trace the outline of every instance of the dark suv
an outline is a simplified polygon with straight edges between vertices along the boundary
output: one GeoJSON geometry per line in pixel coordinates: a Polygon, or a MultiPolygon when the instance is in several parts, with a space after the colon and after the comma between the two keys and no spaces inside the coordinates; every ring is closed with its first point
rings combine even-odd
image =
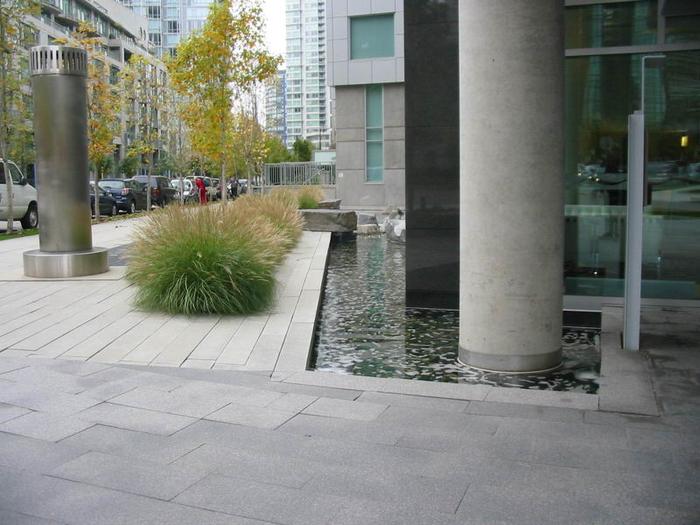
{"type": "MultiPolygon", "coordinates": [[[[177,190],[171,187],[169,179],[163,176],[151,176],[151,199],[152,203],[162,207],[172,202],[175,202],[177,198],[177,190]]],[[[148,177],[145,175],[138,175],[133,177],[134,180],[146,185],[148,177]]]]}
{"type": "Polygon", "coordinates": [[[145,185],[131,179],[107,178],[99,181],[98,185],[101,189],[110,194],[115,199],[118,209],[130,213],[146,209],[146,196],[145,185]]]}

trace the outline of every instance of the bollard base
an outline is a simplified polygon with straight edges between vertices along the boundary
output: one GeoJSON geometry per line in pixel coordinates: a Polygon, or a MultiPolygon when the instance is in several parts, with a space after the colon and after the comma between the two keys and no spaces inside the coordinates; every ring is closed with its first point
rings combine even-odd
{"type": "Polygon", "coordinates": [[[48,278],[66,278],[93,275],[107,272],[109,268],[108,259],[108,249],[96,247],[88,251],[76,252],[44,252],[40,250],[34,250],[23,253],[25,275],[29,277],[48,278]]]}

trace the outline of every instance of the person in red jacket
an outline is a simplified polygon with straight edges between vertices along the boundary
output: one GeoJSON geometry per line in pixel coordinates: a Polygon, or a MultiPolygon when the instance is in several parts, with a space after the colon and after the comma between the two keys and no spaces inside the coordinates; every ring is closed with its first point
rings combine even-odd
{"type": "Polygon", "coordinates": [[[200,204],[206,204],[207,200],[206,187],[204,182],[202,178],[200,177],[196,177],[195,182],[199,192],[199,196],[200,204]]]}

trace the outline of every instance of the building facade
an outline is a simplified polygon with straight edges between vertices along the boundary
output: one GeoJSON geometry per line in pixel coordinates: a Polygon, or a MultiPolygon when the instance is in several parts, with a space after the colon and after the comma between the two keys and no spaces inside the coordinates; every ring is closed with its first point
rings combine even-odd
{"type": "Polygon", "coordinates": [[[154,49],[154,53],[159,57],[165,57],[174,55],[177,44],[191,32],[200,29],[205,23],[212,0],[119,0],[125,5],[148,20],[148,39],[154,49]]]}
{"type": "MultiPolygon", "coordinates": [[[[100,0],[99,5],[88,0],[42,0],[40,15],[28,17],[27,24],[34,29],[34,44],[39,45],[51,45],[58,39],[68,38],[78,27],[81,22],[88,22],[95,28],[96,32],[103,40],[107,65],[110,69],[110,83],[117,85],[120,71],[134,55],[150,56],[149,73],[153,85],[165,85],[167,73],[164,64],[153,56],[154,50],[148,39],[148,20],[115,0],[100,0]]],[[[123,159],[131,142],[137,138],[139,125],[137,116],[143,111],[125,111],[122,115],[122,133],[115,138],[115,158],[114,169],[117,170],[119,161],[123,159]]],[[[162,108],[149,120],[151,129],[156,128],[161,137],[157,152],[167,148],[165,122],[172,122],[175,117],[171,107],[161,103],[162,108]]]]}
{"type": "Polygon", "coordinates": [[[296,139],[301,138],[308,139],[317,150],[328,149],[331,141],[330,126],[330,91],[326,81],[326,53],[327,39],[326,0],[286,0],[286,106],[287,146],[291,147],[296,139]]]}
{"type": "MultiPolygon", "coordinates": [[[[645,302],[700,300],[700,191],[700,3],[686,0],[565,1],[564,102],[564,161],[561,170],[565,193],[564,304],[570,308],[597,309],[602,304],[619,302],[624,292],[627,160],[627,116],[643,104],[646,113],[647,143],[644,220],[643,295],[645,302]],[[642,56],[664,55],[657,60],[648,60],[642,75],[642,56]]],[[[459,17],[457,0],[414,2],[397,0],[357,2],[328,0],[329,83],[336,91],[336,133],[338,193],[346,207],[371,208],[406,205],[408,220],[409,282],[413,264],[417,281],[449,285],[437,295],[458,296],[459,214],[469,213],[456,202],[459,191],[458,94],[456,28],[459,17]],[[411,255],[411,240],[422,236],[431,240],[421,254],[411,255]],[[388,143],[401,136],[400,147],[388,143]]],[[[510,153],[505,150],[491,160],[497,164],[510,153]]],[[[429,297],[433,284],[417,295],[429,297]]]]}
{"type": "Polygon", "coordinates": [[[277,73],[265,86],[265,128],[267,132],[276,135],[286,144],[287,140],[286,109],[286,70],[280,69],[277,73]]]}
{"type": "Polygon", "coordinates": [[[328,41],[328,80],[335,93],[334,129],[336,145],[337,194],[345,206],[367,209],[382,209],[388,206],[401,207],[405,206],[405,137],[403,0],[390,0],[382,2],[350,2],[330,0],[327,11],[328,41]]]}

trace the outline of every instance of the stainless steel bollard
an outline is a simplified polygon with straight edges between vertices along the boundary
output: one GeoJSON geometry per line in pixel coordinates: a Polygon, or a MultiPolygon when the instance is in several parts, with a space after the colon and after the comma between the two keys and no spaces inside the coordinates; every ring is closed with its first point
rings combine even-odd
{"type": "Polygon", "coordinates": [[[92,247],[92,237],[89,181],[87,124],[87,53],[81,49],[54,45],[32,47],[30,61],[34,107],[34,127],[36,151],[36,174],[38,198],[40,249],[23,253],[25,275],[33,277],[71,277],[103,273],[109,270],[107,249],[92,247]]]}

